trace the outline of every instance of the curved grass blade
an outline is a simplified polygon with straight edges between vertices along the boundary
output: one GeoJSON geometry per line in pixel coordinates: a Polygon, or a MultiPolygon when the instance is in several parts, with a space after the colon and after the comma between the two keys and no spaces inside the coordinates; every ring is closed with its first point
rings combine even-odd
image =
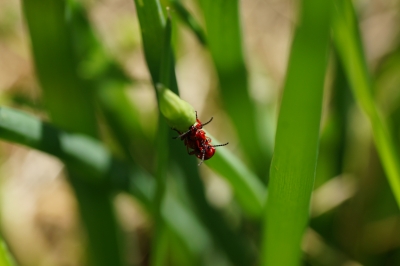
{"type": "Polygon", "coordinates": [[[33,116],[23,112],[9,108],[0,107],[0,138],[37,149],[60,158],[69,166],[82,174],[87,183],[100,184],[106,182],[106,177],[112,165],[112,158],[108,151],[97,140],[81,134],[73,134],[62,131],[46,123],[42,122],[33,116]]]}
{"type": "Polygon", "coordinates": [[[328,47],[330,24],[330,15],[331,1],[303,0],[301,4],[299,18],[301,18],[295,32],[290,55],[282,101],[279,114],[273,159],[271,165],[268,197],[264,222],[264,229],[262,255],[262,265],[299,265],[301,256],[300,243],[308,222],[309,216],[310,200],[314,182],[317,159],[324,79],[328,56],[328,47]]]}
{"type": "Polygon", "coordinates": [[[375,144],[390,185],[397,202],[400,208],[400,164],[399,155],[387,125],[374,101],[372,93],[372,81],[367,67],[360,36],[358,28],[358,24],[354,9],[350,1],[340,0],[335,2],[335,6],[333,14],[333,22],[334,42],[356,99],[358,103],[367,116],[370,121],[373,133],[375,144]]]}
{"type": "MultiPolygon", "coordinates": [[[[231,186],[237,199],[246,214],[253,218],[261,218],[266,197],[266,190],[265,186],[254,173],[249,170],[242,162],[227,149],[222,148],[218,148],[212,159],[205,162],[211,169],[226,179],[231,186]]],[[[216,143],[220,143],[216,140],[215,140],[207,131],[207,135],[216,143]]]]}

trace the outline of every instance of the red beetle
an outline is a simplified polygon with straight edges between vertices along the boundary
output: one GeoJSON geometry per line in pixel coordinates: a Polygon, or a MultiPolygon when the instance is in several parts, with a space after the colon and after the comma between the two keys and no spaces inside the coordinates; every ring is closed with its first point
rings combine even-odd
{"type": "Polygon", "coordinates": [[[188,131],[183,133],[175,129],[180,135],[173,139],[179,138],[184,141],[187,151],[189,155],[196,155],[197,158],[201,159],[200,165],[206,160],[210,159],[215,153],[215,147],[224,146],[229,144],[228,142],[224,144],[216,145],[211,145],[211,138],[207,137],[205,131],[201,129],[213,120],[213,116],[208,122],[202,124],[197,115],[197,110],[196,112],[196,124],[189,127],[188,131]],[[193,151],[189,151],[190,148],[193,151]]]}
{"type": "Polygon", "coordinates": [[[214,155],[216,150],[215,147],[224,146],[230,143],[228,143],[228,142],[224,144],[214,145],[210,145],[208,141],[204,142],[199,146],[195,149],[193,151],[189,152],[190,155],[195,154],[197,158],[201,159],[201,162],[199,163],[199,167],[203,162],[204,160],[208,160],[209,159],[214,155]]]}

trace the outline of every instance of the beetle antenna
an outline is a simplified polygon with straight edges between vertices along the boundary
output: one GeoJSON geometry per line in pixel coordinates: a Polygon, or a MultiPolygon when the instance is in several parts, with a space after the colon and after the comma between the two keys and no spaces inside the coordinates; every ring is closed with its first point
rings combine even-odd
{"type": "Polygon", "coordinates": [[[212,145],[212,147],[214,147],[225,146],[229,144],[229,142],[227,142],[227,143],[215,145],[212,145]]]}
{"type": "Polygon", "coordinates": [[[211,118],[208,122],[202,123],[202,127],[210,123],[213,119],[213,117],[211,117],[211,118]]]}

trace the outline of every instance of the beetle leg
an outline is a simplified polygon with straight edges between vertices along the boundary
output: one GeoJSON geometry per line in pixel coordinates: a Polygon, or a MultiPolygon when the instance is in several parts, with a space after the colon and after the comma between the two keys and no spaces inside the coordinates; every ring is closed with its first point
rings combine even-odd
{"type": "Polygon", "coordinates": [[[205,154],[206,150],[204,148],[202,151],[202,157],[201,162],[197,165],[199,166],[204,162],[205,154]]]}

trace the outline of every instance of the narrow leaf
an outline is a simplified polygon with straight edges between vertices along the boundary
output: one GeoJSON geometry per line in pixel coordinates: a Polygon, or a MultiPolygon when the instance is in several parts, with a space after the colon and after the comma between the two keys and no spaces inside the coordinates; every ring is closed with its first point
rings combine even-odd
{"type": "MultiPolygon", "coordinates": [[[[225,178],[232,188],[238,201],[245,212],[251,217],[256,218],[260,218],[262,214],[266,197],[266,190],[265,186],[255,174],[246,167],[243,162],[227,149],[222,147],[218,147],[213,157],[205,162],[210,168],[220,175],[225,178]]],[[[207,135],[216,143],[220,143],[212,137],[208,132],[207,135]]]]}
{"type": "Polygon", "coordinates": [[[286,80],[278,120],[274,153],[270,171],[269,191],[264,222],[264,230],[262,254],[262,265],[300,265],[301,252],[300,245],[302,237],[308,223],[310,200],[314,182],[317,159],[324,79],[328,56],[328,46],[330,23],[330,15],[331,1],[303,0],[300,8],[299,21],[294,37],[286,76],[286,80]]]}
{"type": "Polygon", "coordinates": [[[387,125],[374,101],[372,93],[372,82],[370,74],[368,70],[359,32],[357,19],[351,1],[340,0],[335,2],[335,8],[333,14],[333,23],[334,41],[346,73],[348,79],[358,103],[365,113],[370,121],[376,146],[390,185],[397,202],[400,208],[400,164],[399,155],[387,125]]]}

